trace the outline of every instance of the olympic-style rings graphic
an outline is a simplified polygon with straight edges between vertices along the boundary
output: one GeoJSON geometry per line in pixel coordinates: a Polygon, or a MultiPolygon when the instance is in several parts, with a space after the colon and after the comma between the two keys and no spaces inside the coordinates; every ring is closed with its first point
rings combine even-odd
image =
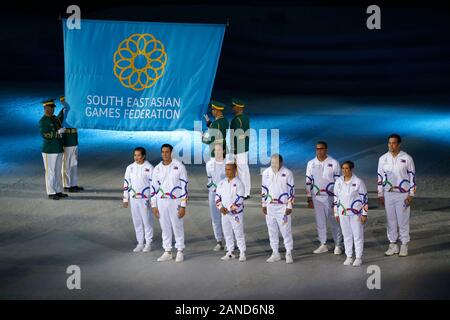
{"type": "Polygon", "coordinates": [[[145,34],[134,34],[121,42],[113,57],[114,67],[114,74],[120,81],[124,87],[137,91],[141,91],[145,89],[153,87],[164,74],[167,61],[167,54],[164,46],[161,41],[156,39],[153,35],[147,33],[145,34]]]}

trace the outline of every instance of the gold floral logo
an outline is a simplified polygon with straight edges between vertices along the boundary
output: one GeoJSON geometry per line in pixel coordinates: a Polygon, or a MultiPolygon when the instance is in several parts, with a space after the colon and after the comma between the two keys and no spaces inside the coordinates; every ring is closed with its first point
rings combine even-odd
{"type": "Polygon", "coordinates": [[[114,65],[114,73],[124,87],[139,91],[153,87],[164,74],[165,68],[167,61],[167,54],[161,41],[156,39],[152,34],[134,34],[121,42],[113,57],[114,65]]]}

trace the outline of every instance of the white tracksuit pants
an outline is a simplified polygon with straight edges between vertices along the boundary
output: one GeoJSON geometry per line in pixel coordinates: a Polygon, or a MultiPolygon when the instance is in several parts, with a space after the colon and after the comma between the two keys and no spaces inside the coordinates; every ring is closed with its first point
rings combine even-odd
{"type": "Polygon", "coordinates": [[[408,193],[386,192],[384,194],[385,202],[385,206],[387,221],[387,237],[391,243],[396,243],[399,238],[402,244],[406,244],[410,241],[410,237],[409,233],[410,229],[410,206],[406,207],[404,201],[408,197],[408,193]]]}
{"type": "Polygon", "coordinates": [[[45,169],[45,173],[46,191],[48,195],[52,195],[63,191],[62,182],[62,175],[61,171],[63,155],[62,153],[42,153],[43,160],[45,169]]]}
{"type": "Polygon", "coordinates": [[[222,228],[222,225],[221,214],[219,210],[216,206],[215,199],[215,192],[209,192],[209,203],[210,213],[212,221],[212,225],[216,241],[223,241],[224,239],[222,228]]]}
{"type": "Polygon", "coordinates": [[[172,240],[174,234],[175,240],[175,248],[181,252],[185,247],[184,238],[184,227],[183,218],[178,218],[178,209],[180,205],[180,199],[172,199],[168,198],[164,199],[159,198],[157,201],[157,205],[159,213],[160,218],[159,219],[162,231],[162,237],[163,247],[165,251],[172,251],[172,240]]]}
{"type": "Polygon", "coordinates": [[[63,165],[62,170],[63,168],[63,184],[65,188],[73,187],[78,185],[77,178],[78,153],[78,146],[74,146],[70,147],[64,147],[63,165]]]}
{"type": "Polygon", "coordinates": [[[293,241],[291,227],[291,215],[285,216],[286,205],[278,204],[267,204],[267,210],[266,221],[268,229],[270,244],[271,247],[274,252],[278,252],[279,248],[279,230],[283,238],[285,248],[287,252],[291,252],[293,249],[293,241]]]}
{"type": "Polygon", "coordinates": [[[245,194],[244,197],[246,197],[250,195],[251,187],[251,180],[248,162],[248,152],[244,152],[246,153],[241,153],[234,155],[234,159],[237,165],[237,175],[244,185],[245,190],[245,194]]]}
{"type": "Polygon", "coordinates": [[[339,218],[343,236],[344,239],[345,253],[347,257],[353,257],[353,245],[355,248],[355,252],[356,258],[362,258],[363,253],[364,239],[364,227],[360,220],[359,215],[350,215],[346,216],[340,215],[339,218]]]}
{"type": "Polygon", "coordinates": [[[138,244],[144,244],[145,239],[145,243],[149,244],[152,242],[153,234],[153,216],[150,208],[146,206],[147,199],[138,199],[130,198],[129,204],[131,211],[132,219],[138,244]]]}
{"type": "Polygon", "coordinates": [[[316,221],[318,236],[319,240],[321,244],[326,244],[327,240],[327,223],[332,225],[332,233],[335,244],[335,246],[342,246],[342,234],[341,229],[334,216],[333,203],[333,197],[324,196],[326,197],[312,197],[313,201],[316,221]]]}
{"type": "Polygon", "coordinates": [[[229,213],[225,215],[221,214],[222,216],[222,222],[223,232],[225,239],[227,250],[228,252],[232,252],[235,248],[235,244],[234,237],[235,236],[237,241],[237,245],[241,253],[246,251],[246,246],[244,230],[243,212],[238,214],[231,214],[229,213]],[[237,216],[238,222],[236,219],[237,216]]]}

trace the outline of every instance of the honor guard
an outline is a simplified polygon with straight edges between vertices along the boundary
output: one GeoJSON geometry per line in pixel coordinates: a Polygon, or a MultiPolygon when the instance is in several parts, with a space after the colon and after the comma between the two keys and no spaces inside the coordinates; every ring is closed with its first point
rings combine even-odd
{"type": "Polygon", "coordinates": [[[67,194],[62,193],[63,189],[62,184],[62,177],[61,173],[63,154],[63,141],[62,136],[66,128],[62,128],[59,119],[54,114],[54,110],[56,106],[54,103],[54,99],[43,101],[44,110],[44,114],[39,122],[39,127],[40,133],[43,139],[42,148],[42,155],[44,164],[45,172],[46,191],[49,198],[55,200],[67,197],[67,194]]]}
{"type": "Polygon", "coordinates": [[[228,120],[224,117],[223,112],[225,108],[225,105],[219,102],[215,101],[210,101],[210,108],[211,112],[214,117],[214,121],[210,121],[209,117],[206,114],[205,117],[208,129],[206,133],[202,137],[202,142],[209,145],[211,153],[211,157],[215,157],[214,149],[214,145],[221,144],[223,152],[223,157],[227,156],[226,155],[226,150],[227,146],[226,141],[227,133],[229,126],[228,120]]]}
{"type": "Polygon", "coordinates": [[[238,99],[234,98],[232,101],[232,109],[235,116],[232,120],[230,126],[231,154],[231,158],[237,165],[237,175],[244,185],[245,199],[250,198],[251,180],[248,162],[250,126],[250,121],[247,115],[244,113],[245,103],[238,99]]]}
{"type": "MultiPolygon", "coordinates": [[[[78,186],[78,176],[77,172],[78,160],[78,134],[76,128],[66,128],[62,136],[63,140],[63,148],[64,148],[62,172],[64,190],[71,192],[77,192],[85,189],[78,186]]],[[[60,101],[64,108],[58,113],[58,118],[62,125],[65,115],[69,109],[69,105],[66,101],[64,96],[60,96],[60,101]]]]}

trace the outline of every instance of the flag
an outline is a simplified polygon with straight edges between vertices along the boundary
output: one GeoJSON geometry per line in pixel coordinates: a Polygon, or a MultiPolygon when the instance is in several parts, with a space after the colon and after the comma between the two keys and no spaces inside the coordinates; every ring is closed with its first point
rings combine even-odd
{"type": "Polygon", "coordinates": [[[69,107],[67,111],[64,125],[68,127],[136,131],[170,131],[178,129],[194,130],[194,121],[199,120],[207,109],[210,98],[219,58],[226,25],[201,24],[111,21],[81,19],[81,29],[69,29],[63,19],[65,75],[65,96],[69,107]]]}

